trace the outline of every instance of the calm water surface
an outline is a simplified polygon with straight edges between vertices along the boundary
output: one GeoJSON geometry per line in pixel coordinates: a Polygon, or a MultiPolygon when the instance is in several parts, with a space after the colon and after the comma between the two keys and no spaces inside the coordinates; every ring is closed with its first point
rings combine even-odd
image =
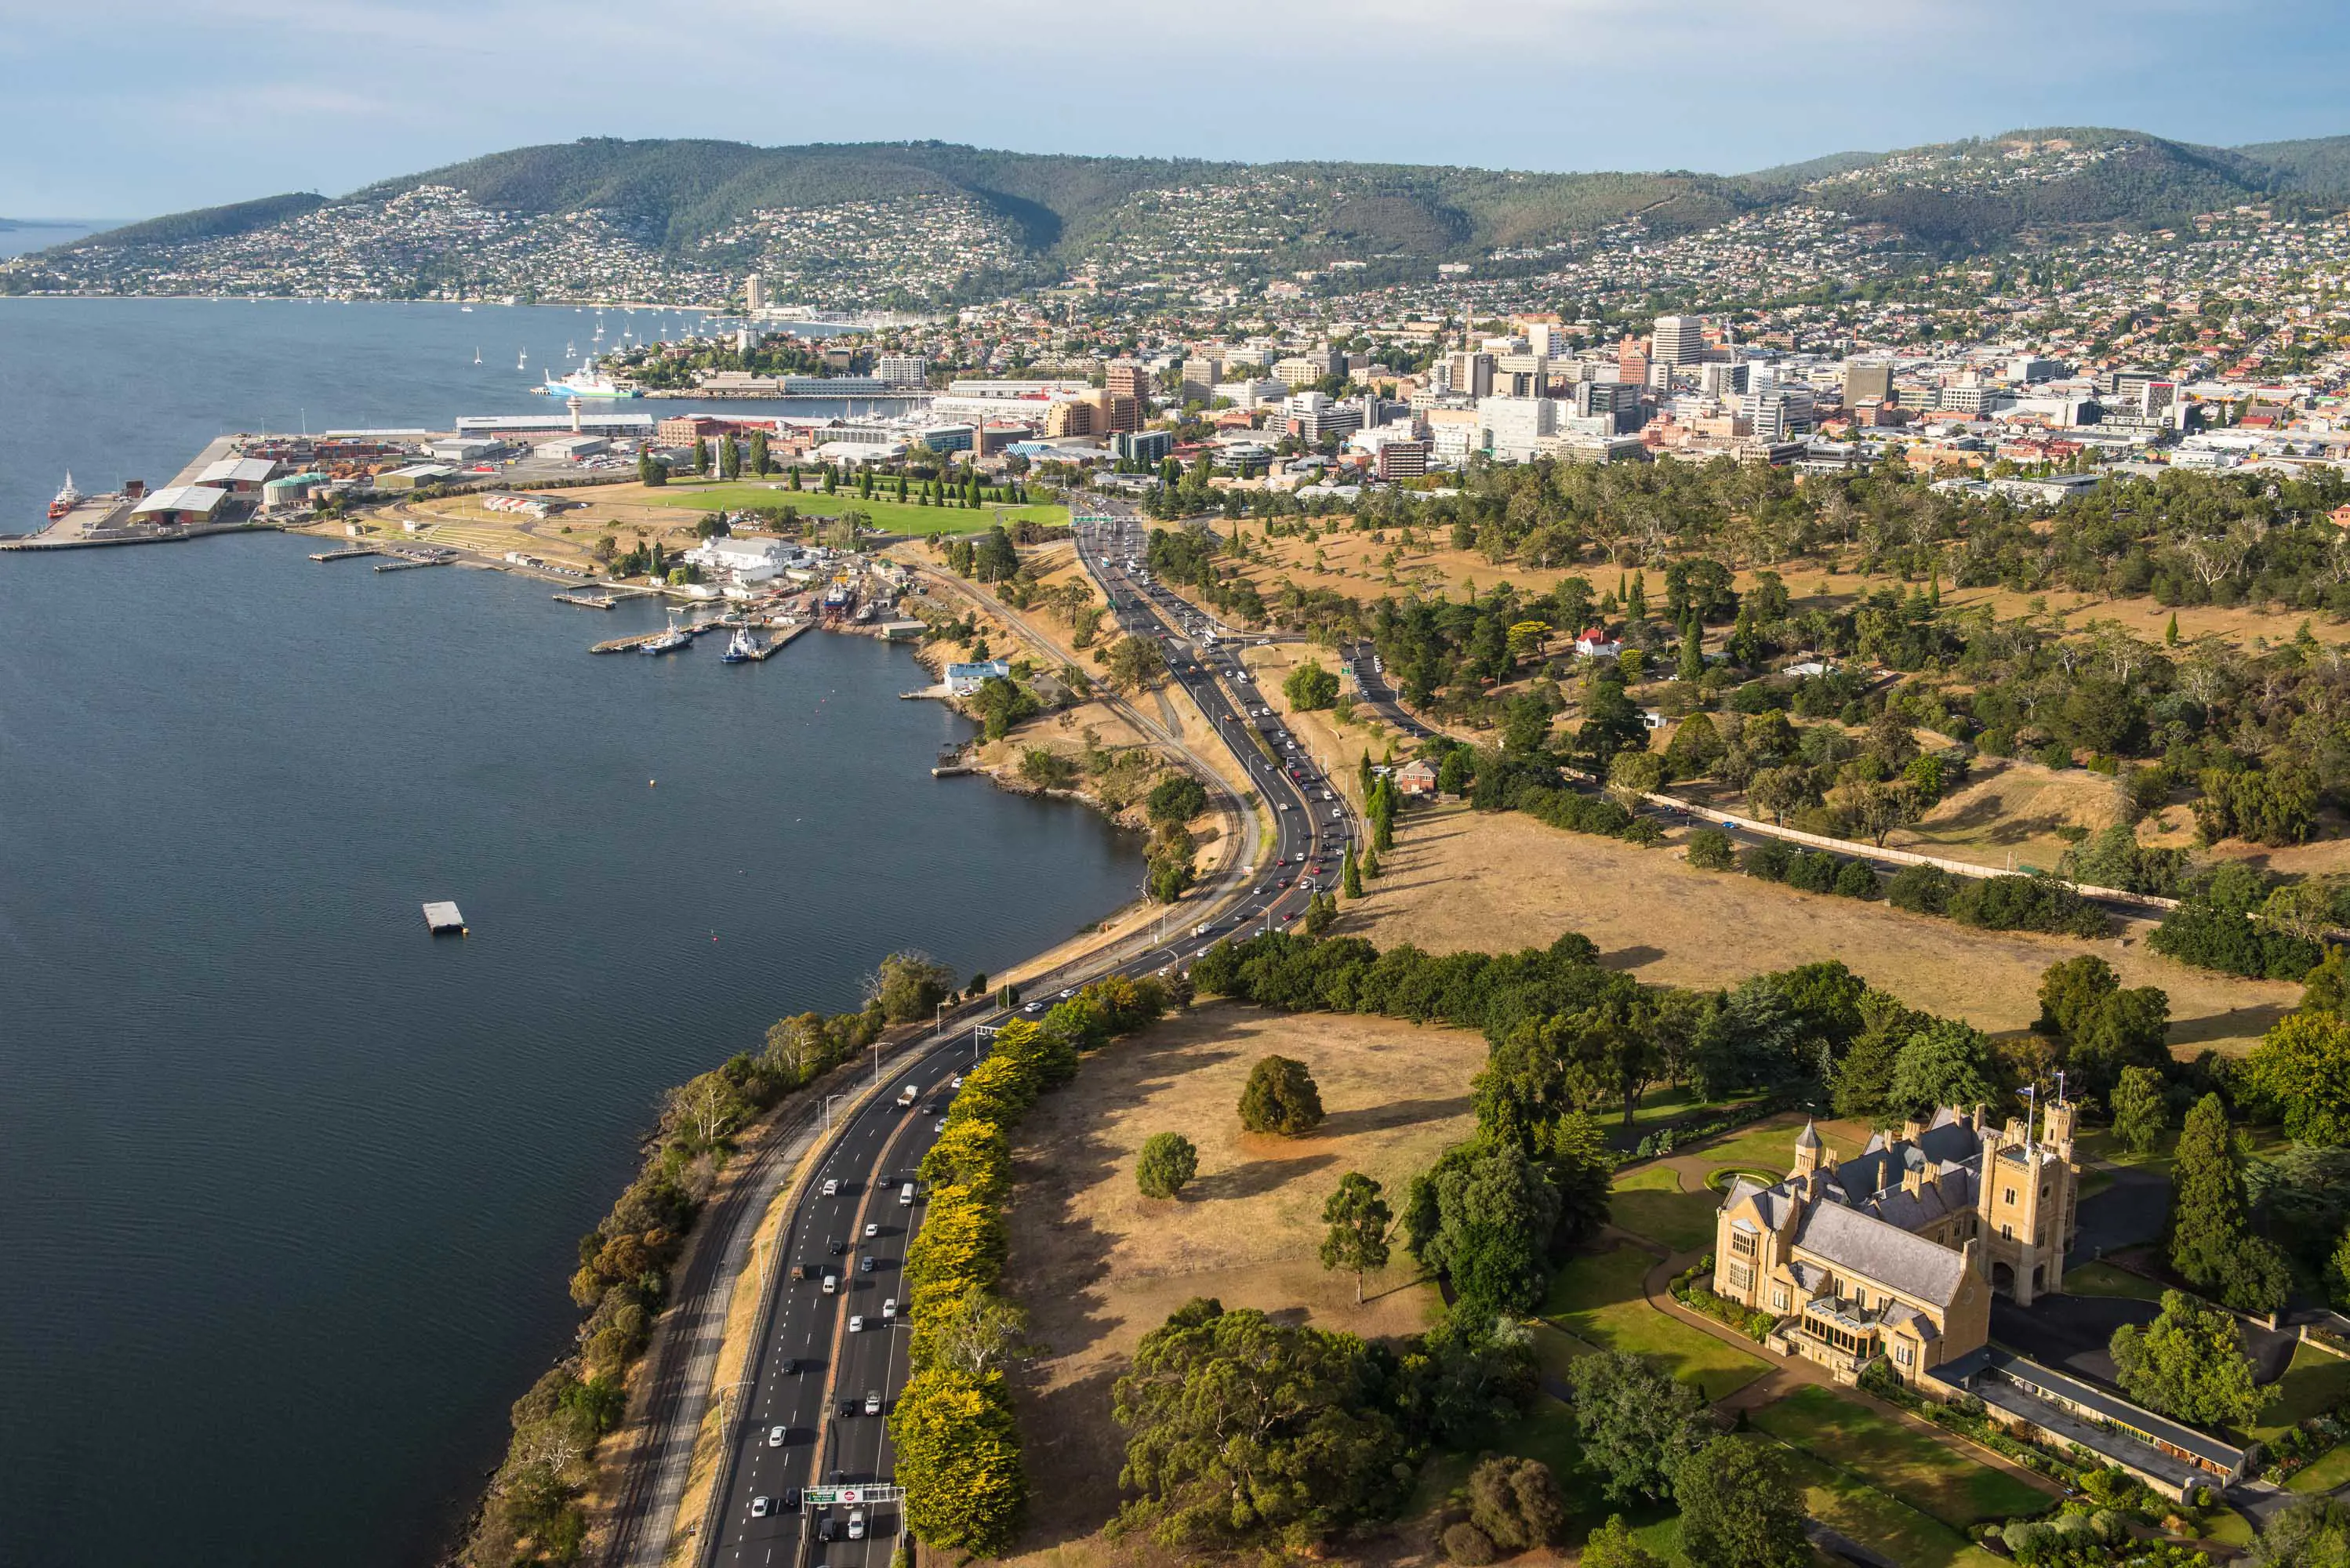
{"type": "MultiPolygon", "coordinates": [[[[1000,969],[1124,901],[1140,876],[1138,846],[1092,815],[926,774],[935,746],[969,727],[935,705],[894,700],[924,679],[906,651],[813,633],[764,666],[722,667],[712,646],[667,659],[587,657],[586,644],[651,622],[650,610],[594,613],[552,604],[546,585],[456,568],[387,574],[307,560],[311,541],[265,536],[0,558],[0,1563],[395,1564],[422,1562],[444,1541],[501,1446],[505,1407],[567,1342],[573,1245],[626,1179],[659,1089],[747,1046],[782,1012],[848,1006],[881,951],[918,945],[963,971],[1000,969]],[[417,906],[444,897],[463,905],[473,936],[430,940],[417,906]]],[[[27,454],[89,483],[167,472],[221,425],[275,423],[277,403],[313,397],[312,423],[432,423],[519,405],[473,398],[437,358],[476,317],[396,307],[0,301],[0,504],[20,516],[57,484],[27,454]],[[272,360],[301,342],[340,367],[333,385],[307,360],[272,360]],[[198,373],[216,357],[240,367],[227,382],[198,373]]],[[[501,312],[562,347],[571,312],[501,312]]]]}

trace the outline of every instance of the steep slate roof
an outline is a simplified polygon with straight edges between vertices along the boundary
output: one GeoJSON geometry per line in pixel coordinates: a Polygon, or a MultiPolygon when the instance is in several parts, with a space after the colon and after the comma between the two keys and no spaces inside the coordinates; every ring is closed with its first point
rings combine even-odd
{"type": "Polygon", "coordinates": [[[1793,1243],[1835,1266],[1920,1300],[1948,1306],[1954,1298],[1966,1271],[1964,1254],[1908,1232],[1886,1221],[1833,1203],[1810,1204],[1793,1237],[1793,1243]]]}

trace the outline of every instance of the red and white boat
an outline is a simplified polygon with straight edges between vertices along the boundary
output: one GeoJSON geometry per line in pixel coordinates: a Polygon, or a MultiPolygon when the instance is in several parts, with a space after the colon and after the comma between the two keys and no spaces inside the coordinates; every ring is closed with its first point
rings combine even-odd
{"type": "Polygon", "coordinates": [[[65,484],[52,501],[48,508],[47,516],[52,521],[65,518],[84,497],[76,487],[68,471],[65,484]]]}

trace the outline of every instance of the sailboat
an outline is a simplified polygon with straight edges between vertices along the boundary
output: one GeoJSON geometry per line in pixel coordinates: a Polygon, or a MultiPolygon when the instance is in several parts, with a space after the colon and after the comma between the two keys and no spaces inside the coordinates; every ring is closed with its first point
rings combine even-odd
{"type": "Polygon", "coordinates": [[[518,353],[517,370],[526,369],[526,360],[527,357],[525,348],[518,353]]]}
{"type": "Polygon", "coordinates": [[[473,360],[473,364],[477,366],[481,365],[483,361],[480,349],[477,346],[473,360]]]}
{"type": "Polygon", "coordinates": [[[473,313],[474,307],[470,305],[461,305],[461,313],[473,313]]]}

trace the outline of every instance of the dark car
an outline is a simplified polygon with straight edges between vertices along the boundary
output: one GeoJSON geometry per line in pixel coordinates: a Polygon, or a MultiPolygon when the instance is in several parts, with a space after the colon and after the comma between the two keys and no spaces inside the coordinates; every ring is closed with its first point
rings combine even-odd
{"type": "Polygon", "coordinates": [[[847,1242],[837,1240],[834,1240],[828,1243],[829,1251],[832,1256],[842,1256],[847,1251],[847,1242]]]}
{"type": "Polygon", "coordinates": [[[836,1539],[836,1525],[832,1519],[826,1517],[819,1521],[817,1529],[817,1539],[827,1542],[836,1539]]]}
{"type": "Polygon", "coordinates": [[[860,1272],[869,1273],[874,1271],[875,1260],[871,1255],[867,1255],[860,1260],[859,1268],[860,1272]]]}
{"type": "Polygon", "coordinates": [[[797,1357],[786,1357],[783,1360],[781,1367],[782,1374],[785,1376],[795,1376],[801,1371],[801,1365],[797,1357]]]}
{"type": "Polygon", "coordinates": [[[853,1397],[840,1399],[837,1403],[837,1413],[840,1417],[848,1417],[858,1415],[859,1407],[859,1401],[853,1397]]]}

